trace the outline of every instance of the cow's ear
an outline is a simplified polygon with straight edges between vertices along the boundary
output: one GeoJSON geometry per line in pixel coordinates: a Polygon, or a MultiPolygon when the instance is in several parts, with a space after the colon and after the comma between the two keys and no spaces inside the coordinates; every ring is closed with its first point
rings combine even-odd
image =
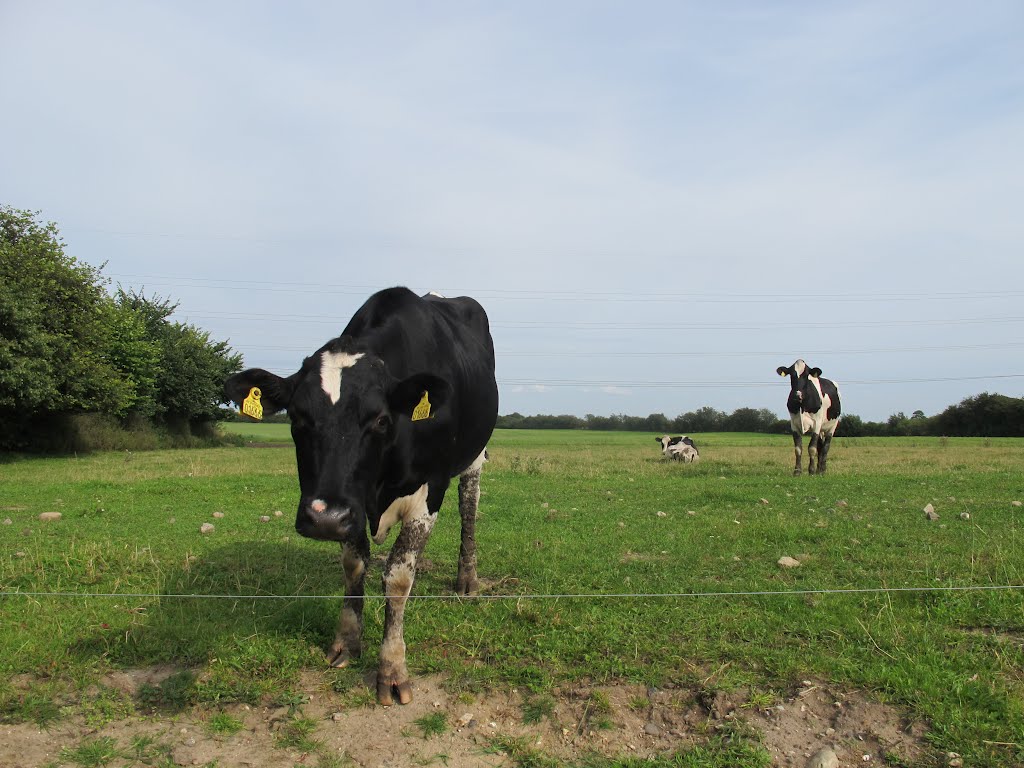
{"type": "Polygon", "coordinates": [[[430,373],[419,373],[397,382],[388,393],[388,402],[392,413],[409,415],[414,421],[433,417],[437,411],[445,406],[450,398],[451,386],[443,379],[430,373]]]}
{"type": "Polygon", "coordinates": [[[283,378],[262,369],[249,369],[233,375],[226,380],[224,387],[225,400],[233,402],[240,406],[255,388],[260,390],[259,402],[265,414],[275,413],[287,407],[291,400],[294,388],[294,377],[283,378]]]}
{"type": "Polygon", "coordinates": [[[809,370],[809,375],[813,377],[820,377],[822,373],[822,369],[816,367],[809,370]]]}
{"type": "Polygon", "coordinates": [[[781,366],[777,368],[777,374],[780,376],[785,376],[789,374],[789,371],[787,367],[781,366]]]}

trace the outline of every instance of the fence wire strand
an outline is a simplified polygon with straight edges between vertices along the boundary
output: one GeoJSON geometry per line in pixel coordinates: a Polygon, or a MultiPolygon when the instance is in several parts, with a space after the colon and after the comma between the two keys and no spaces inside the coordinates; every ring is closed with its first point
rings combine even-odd
{"type": "MultiPolygon", "coordinates": [[[[1024,589],[1024,584],[1010,585],[986,585],[846,588],[828,589],[776,590],[640,593],[493,594],[461,595],[449,594],[407,595],[407,600],[478,601],[649,599],[768,597],[792,597],[796,596],[913,593],[934,593],[1010,591],[1024,589]]],[[[0,598],[29,597],[106,598],[215,599],[244,600],[386,600],[386,595],[366,595],[356,596],[334,595],[221,594],[183,593],[172,594],[119,592],[112,593],[54,592],[38,591],[1,591],[0,598]]]]}

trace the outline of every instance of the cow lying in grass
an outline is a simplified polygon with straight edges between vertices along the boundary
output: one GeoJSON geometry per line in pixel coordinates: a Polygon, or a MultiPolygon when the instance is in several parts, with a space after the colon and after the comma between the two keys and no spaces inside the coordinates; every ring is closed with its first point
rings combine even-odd
{"type": "Polygon", "coordinates": [[[663,456],[686,463],[695,461],[699,459],[699,452],[693,440],[687,436],[674,436],[665,435],[655,440],[662,446],[663,456]]]}

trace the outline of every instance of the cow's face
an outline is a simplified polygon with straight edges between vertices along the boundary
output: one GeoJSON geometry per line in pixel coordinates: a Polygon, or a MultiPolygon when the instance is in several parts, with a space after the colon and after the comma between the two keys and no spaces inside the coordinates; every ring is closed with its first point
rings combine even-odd
{"type": "Polygon", "coordinates": [[[801,411],[816,413],[822,405],[820,385],[816,380],[821,374],[820,368],[811,368],[802,360],[797,359],[791,366],[781,366],[776,369],[779,376],[790,376],[791,389],[787,402],[787,408],[790,413],[795,414],[801,411]]]}
{"type": "Polygon", "coordinates": [[[338,337],[305,360],[299,372],[285,379],[255,368],[232,376],[225,385],[226,396],[239,403],[253,386],[260,387],[265,413],[287,409],[295,445],[300,491],[295,527],[302,536],[332,541],[354,541],[364,536],[368,521],[374,534],[379,521],[378,499],[385,476],[394,476],[391,465],[400,464],[411,440],[410,416],[426,391],[437,417],[450,389],[442,379],[425,373],[400,381],[392,378],[381,359],[357,348],[350,338],[338,337]]]}

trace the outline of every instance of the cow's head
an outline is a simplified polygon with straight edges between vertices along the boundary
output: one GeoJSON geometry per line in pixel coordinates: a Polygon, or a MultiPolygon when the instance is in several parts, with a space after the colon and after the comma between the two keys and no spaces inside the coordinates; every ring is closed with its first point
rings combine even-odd
{"type": "Polygon", "coordinates": [[[250,369],[231,376],[225,384],[225,396],[239,405],[254,387],[259,388],[265,415],[287,409],[296,451],[300,491],[295,527],[299,534],[310,538],[338,541],[353,541],[364,535],[368,521],[374,535],[383,510],[378,509],[378,498],[385,476],[395,482],[395,466],[406,465],[417,425],[410,420],[424,393],[428,393],[432,420],[446,418],[445,406],[451,390],[447,382],[432,374],[418,374],[399,381],[390,375],[382,359],[362,348],[350,337],[344,336],[334,339],[304,361],[301,370],[285,379],[262,369],[250,369]]]}
{"type": "Polygon", "coordinates": [[[662,448],[663,455],[667,455],[669,447],[677,443],[684,438],[680,437],[673,437],[668,435],[664,435],[661,437],[655,437],[656,442],[660,444],[662,448]]]}
{"type": "Polygon", "coordinates": [[[820,385],[816,380],[821,374],[821,368],[811,368],[802,360],[798,359],[790,366],[781,366],[777,368],[778,376],[790,376],[791,389],[787,402],[787,408],[790,413],[795,414],[801,412],[816,413],[821,407],[822,403],[820,385]]]}

